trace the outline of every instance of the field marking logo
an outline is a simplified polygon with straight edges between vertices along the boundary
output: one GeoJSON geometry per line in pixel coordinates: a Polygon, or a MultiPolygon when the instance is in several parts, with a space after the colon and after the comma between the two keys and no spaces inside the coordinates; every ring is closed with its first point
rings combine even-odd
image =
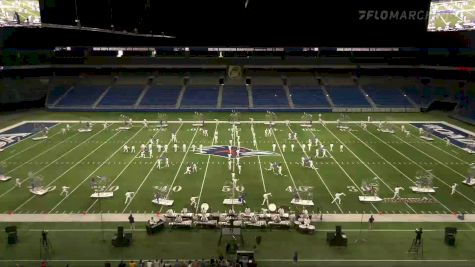
{"type": "MultiPolygon", "coordinates": [[[[237,152],[236,152],[238,148],[235,146],[218,145],[214,145],[214,146],[203,147],[202,153],[198,151],[196,154],[207,155],[212,155],[227,158],[230,153],[232,158],[237,158],[237,152]]],[[[239,156],[242,158],[246,157],[261,156],[279,156],[280,154],[273,152],[269,151],[253,150],[243,147],[241,147],[239,156]]]]}
{"type": "Polygon", "coordinates": [[[432,133],[434,135],[442,139],[449,138],[452,144],[464,150],[467,149],[467,151],[471,153],[473,147],[475,147],[475,141],[470,134],[465,132],[443,124],[439,123],[410,123],[414,126],[418,128],[422,128],[429,129],[432,133]]]}
{"type": "Polygon", "coordinates": [[[33,133],[13,133],[11,134],[0,134],[0,150],[9,146],[27,137],[33,133]]]}

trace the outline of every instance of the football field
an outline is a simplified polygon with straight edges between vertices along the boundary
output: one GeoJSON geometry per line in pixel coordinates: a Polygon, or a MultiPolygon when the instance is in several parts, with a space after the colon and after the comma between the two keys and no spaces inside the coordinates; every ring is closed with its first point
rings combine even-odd
{"type": "Polygon", "coordinates": [[[358,120],[344,122],[350,130],[341,130],[336,120],[327,120],[324,125],[315,121],[311,127],[302,127],[300,121],[277,121],[268,136],[264,133],[269,127],[264,120],[242,120],[237,126],[237,135],[232,136],[232,126],[228,120],[207,120],[202,127],[193,126],[197,121],[168,121],[168,127],[157,129],[157,121],[150,121],[147,128],[137,118],[129,130],[118,130],[124,123],[111,121],[105,128],[102,121],[94,121],[91,132],[78,132],[79,128],[84,126],[75,121],[53,121],[46,140],[33,141],[38,133],[4,149],[0,154],[6,175],[13,178],[0,184],[1,213],[8,214],[116,214],[128,213],[145,214],[165,213],[169,209],[179,212],[184,208],[195,213],[203,203],[207,203],[212,211],[228,211],[232,206],[223,204],[223,200],[243,196],[246,203],[234,205],[234,209],[241,213],[246,206],[257,213],[268,206],[263,204],[263,194],[270,193],[269,202],[290,211],[300,211],[304,206],[291,204],[293,198],[312,200],[315,206],[306,206],[310,213],[335,214],[432,214],[475,213],[475,196],[473,188],[462,183],[466,178],[474,156],[436,136],[433,141],[422,140],[414,121],[395,121],[389,123],[395,134],[378,131],[379,121],[369,122],[365,131],[358,120]],[[417,177],[425,170],[432,170],[435,193],[413,193],[410,188],[416,184],[417,177]],[[114,193],[112,197],[100,199],[92,198],[94,181],[103,176],[104,188],[114,193]],[[365,195],[364,185],[376,186],[382,202],[362,203],[358,197],[365,195]],[[147,143],[153,139],[153,157],[140,158],[140,146],[147,143]],[[34,180],[49,191],[42,196],[31,193],[28,188],[34,180]],[[163,199],[173,200],[171,207],[151,203],[157,194],[163,199]],[[328,151],[324,158],[321,153],[316,158],[315,139],[322,143],[328,151]],[[312,158],[315,168],[302,167],[302,157],[312,158]],[[239,135],[241,173],[239,174],[235,155],[238,144],[239,135]],[[197,171],[185,175],[187,165],[197,164],[197,171]],[[167,168],[162,160],[159,170],[157,160],[159,156],[170,160],[167,168]],[[333,202],[335,193],[344,193],[340,204],[333,202]],[[403,187],[399,198],[392,200],[396,187],[403,187]],[[135,153],[123,151],[124,145],[137,147],[135,153]],[[282,176],[278,171],[269,169],[272,163],[281,166],[282,176]],[[157,144],[168,145],[168,152],[158,151],[157,144]],[[171,139],[172,132],[177,134],[177,152],[171,139]],[[133,197],[126,204],[125,192],[134,192],[133,197]],[[230,176],[234,170],[237,181],[234,187],[230,176]],[[63,185],[69,187],[69,194],[61,194],[63,185]],[[289,140],[289,133],[297,133],[297,140],[289,140]],[[455,193],[451,195],[451,185],[458,183],[455,193]],[[62,133],[67,123],[71,126],[70,132],[62,133]],[[227,157],[231,152],[232,158],[230,171],[227,157]],[[401,125],[411,132],[409,136],[401,130],[401,125]],[[14,184],[17,178],[22,182],[21,188],[14,184]],[[197,201],[196,206],[189,203],[192,196],[197,201]],[[207,137],[202,129],[209,131],[207,137]],[[307,146],[312,139],[312,147],[307,146]],[[213,138],[216,131],[218,139],[213,138]]]}
{"type": "Polygon", "coordinates": [[[448,31],[469,30],[473,30],[474,26],[474,13],[475,1],[471,0],[465,1],[432,1],[430,5],[430,13],[428,25],[428,31],[448,31]]]}

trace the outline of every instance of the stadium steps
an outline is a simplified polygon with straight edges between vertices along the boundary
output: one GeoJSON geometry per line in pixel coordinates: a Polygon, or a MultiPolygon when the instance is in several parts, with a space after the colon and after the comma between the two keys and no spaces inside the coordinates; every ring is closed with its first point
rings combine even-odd
{"type": "Polygon", "coordinates": [[[65,93],[56,100],[51,106],[54,107],[68,94],[72,89],[73,91],[74,85],[70,87],[69,88],[69,89],[65,91],[65,93]]]}
{"type": "Polygon", "coordinates": [[[98,98],[94,103],[92,106],[92,109],[96,109],[96,108],[102,100],[112,87],[113,86],[112,84],[108,86],[104,91],[98,98]]]}
{"type": "Polygon", "coordinates": [[[283,85],[284,90],[290,107],[292,109],[296,108],[295,107],[295,106],[292,99],[289,89],[288,85],[283,85]]]}
{"type": "Polygon", "coordinates": [[[179,109],[181,105],[184,94],[186,90],[186,85],[183,85],[181,90],[180,91],[179,95],[177,99],[176,108],[179,109]]]}
{"type": "Polygon", "coordinates": [[[368,102],[371,106],[373,108],[377,108],[377,106],[376,104],[373,100],[369,95],[359,83],[356,83],[357,86],[360,91],[364,96],[368,102]]]}
{"type": "Polygon", "coordinates": [[[403,95],[414,108],[419,108],[419,107],[415,101],[408,95],[401,90],[401,92],[403,95]]]}
{"type": "Polygon", "coordinates": [[[253,98],[252,87],[251,85],[246,85],[246,88],[248,92],[249,108],[252,108],[250,109],[254,108],[253,98]]]}
{"type": "Polygon", "coordinates": [[[219,89],[217,103],[217,107],[219,110],[222,106],[223,92],[223,87],[225,86],[221,85],[220,84],[219,89]]]}
{"type": "Polygon", "coordinates": [[[331,99],[330,95],[327,90],[326,91],[325,85],[322,84],[320,87],[324,94],[328,103],[329,103],[332,108],[334,108],[335,105],[334,104],[332,99],[331,99]]]}
{"type": "Polygon", "coordinates": [[[48,100],[50,96],[51,91],[54,87],[53,85],[55,78],[54,74],[51,78],[48,83],[46,96],[45,101],[45,106],[48,106],[48,100]]]}
{"type": "Polygon", "coordinates": [[[143,98],[150,88],[150,86],[151,85],[147,84],[138,98],[135,104],[134,105],[135,110],[140,104],[143,98]]]}

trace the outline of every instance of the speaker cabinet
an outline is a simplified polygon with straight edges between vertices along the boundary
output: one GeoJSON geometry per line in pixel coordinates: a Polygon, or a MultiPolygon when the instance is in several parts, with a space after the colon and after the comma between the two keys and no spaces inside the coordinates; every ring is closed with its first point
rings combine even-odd
{"type": "Polygon", "coordinates": [[[457,228],[453,227],[446,227],[445,230],[444,242],[448,245],[450,246],[454,246],[455,244],[455,236],[457,232],[457,228]]]}

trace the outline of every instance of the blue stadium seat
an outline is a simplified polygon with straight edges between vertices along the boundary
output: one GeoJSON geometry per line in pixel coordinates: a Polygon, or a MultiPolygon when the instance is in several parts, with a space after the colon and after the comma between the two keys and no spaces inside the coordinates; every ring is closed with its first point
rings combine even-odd
{"type": "Polygon", "coordinates": [[[224,86],[222,100],[222,107],[248,107],[249,105],[248,93],[246,87],[244,86],[224,86]]]}
{"type": "Polygon", "coordinates": [[[87,86],[76,86],[70,91],[68,93],[56,106],[92,106],[95,102],[104,91],[107,87],[87,86]]]}
{"type": "Polygon", "coordinates": [[[291,86],[289,88],[292,98],[295,107],[328,107],[330,106],[323,92],[319,86],[291,86]]]}
{"type": "Polygon", "coordinates": [[[144,106],[175,106],[182,87],[180,86],[160,86],[154,85],[149,88],[147,92],[144,96],[140,104],[144,106]]]}
{"type": "Polygon", "coordinates": [[[423,107],[427,107],[435,100],[451,100],[455,101],[452,96],[449,88],[443,86],[421,85],[421,89],[415,86],[405,88],[404,91],[414,102],[423,107]]]}
{"type": "Polygon", "coordinates": [[[356,86],[328,86],[326,88],[335,106],[340,107],[370,107],[370,105],[363,94],[361,92],[356,86]]]}
{"type": "Polygon", "coordinates": [[[254,107],[278,107],[289,108],[289,105],[287,97],[283,88],[280,84],[275,86],[253,86],[252,89],[253,95],[254,107]]]}
{"type": "Polygon", "coordinates": [[[404,93],[410,97],[416,104],[420,104],[421,102],[422,96],[420,90],[420,89],[415,86],[410,86],[412,87],[407,87],[403,89],[404,93]]]}
{"type": "Polygon", "coordinates": [[[129,106],[134,105],[144,88],[144,85],[114,85],[107,93],[102,99],[99,104],[99,106],[129,106]]]}
{"type": "Polygon", "coordinates": [[[375,103],[379,107],[412,107],[411,103],[407,99],[399,88],[394,88],[380,87],[375,85],[373,86],[366,86],[364,89],[375,103]]]}
{"type": "Polygon", "coordinates": [[[47,105],[51,105],[55,103],[61,96],[65,94],[65,93],[70,87],[71,86],[63,85],[59,85],[55,86],[49,91],[47,105]]]}
{"type": "Polygon", "coordinates": [[[219,91],[217,86],[191,86],[187,87],[182,100],[181,105],[184,106],[216,107],[218,95],[219,91]]]}

